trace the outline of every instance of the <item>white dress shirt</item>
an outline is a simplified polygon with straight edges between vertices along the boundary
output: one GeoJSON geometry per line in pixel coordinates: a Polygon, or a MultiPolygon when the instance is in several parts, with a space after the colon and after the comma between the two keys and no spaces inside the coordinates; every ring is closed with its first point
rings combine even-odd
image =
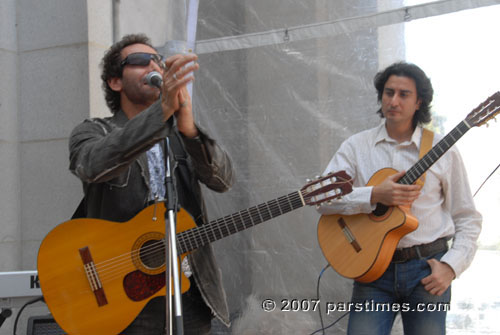
{"type": "MultiPolygon", "coordinates": [[[[166,187],[165,183],[166,179],[166,170],[165,166],[164,155],[159,142],[151,148],[146,152],[148,160],[148,166],[150,174],[150,188],[151,190],[149,198],[150,201],[164,201],[166,194],[166,187]]],[[[181,264],[181,269],[185,275],[188,279],[192,274],[192,271],[188,259],[188,257],[184,257],[181,264]]]]}
{"type": "MultiPolygon", "coordinates": [[[[477,248],[477,239],[481,229],[482,217],[475,207],[464,165],[456,147],[451,147],[426,173],[425,184],[418,199],[412,204],[411,211],[420,223],[416,230],[404,236],[398,244],[398,249],[432,242],[441,237],[453,237],[451,248],[441,259],[452,267],[457,277],[470,265],[477,248]]],[[[344,170],[353,178],[353,192],[329,205],[323,205],[317,210],[322,214],[338,214],[349,215],[361,213],[369,213],[376,208],[370,202],[372,187],[365,186],[373,174],[383,168],[389,167],[400,171],[409,169],[419,160],[419,156],[422,128],[417,127],[410,141],[399,143],[388,136],[384,123],[376,127],[354,135],[344,141],[328,165],[325,172],[344,170]]],[[[434,135],[433,146],[444,136],[434,135]]]]}

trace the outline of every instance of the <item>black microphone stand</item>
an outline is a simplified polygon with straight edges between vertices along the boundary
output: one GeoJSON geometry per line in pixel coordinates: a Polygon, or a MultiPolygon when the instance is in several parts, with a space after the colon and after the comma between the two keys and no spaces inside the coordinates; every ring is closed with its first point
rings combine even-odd
{"type": "Polygon", "coordinates": [[[166,188],[166,201],[165,224],[165,241],[167,246],[165,249],[166,269],[165,273],[166,279],[166,286],[168,282],[168,287],[166,299],[166,334],[173,334],[172,325],[174,320],[176,327],[176,334],[181,335],[184,333],[183,328],[183,323],[181,299],[179,265],[176,240],[176,227],[177,197],[174,189],[173,176],[171,172],[169,155],[170,147],[169,139],[167,136],[165,146],[166,188]],[[175,306],[175,317],[173,321],[171,315],[172,305],[172,278],[173,280],[173,294],[175,306]]]}

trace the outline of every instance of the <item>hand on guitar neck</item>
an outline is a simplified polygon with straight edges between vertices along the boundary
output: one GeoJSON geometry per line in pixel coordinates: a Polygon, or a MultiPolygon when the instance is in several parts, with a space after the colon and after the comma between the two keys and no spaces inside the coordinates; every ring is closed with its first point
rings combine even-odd
{"type": "Polygon", "coordinates": [[[396,183],[402,177],[403,177],[406,171],[400,171],[398,173],[388,177],[379,184],[373,187],[371,195],[371,204],[376,205],[374,204],[380,203],[387,206],[410,206],[420,195],[421,186],[415,184],[411,185],[407,185],[396,183]]]}

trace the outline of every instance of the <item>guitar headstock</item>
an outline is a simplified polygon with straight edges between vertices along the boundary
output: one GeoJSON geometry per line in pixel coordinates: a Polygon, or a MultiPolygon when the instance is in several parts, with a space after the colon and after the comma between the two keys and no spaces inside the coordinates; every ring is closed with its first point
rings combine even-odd
{"type": "Polygon", "coordinates": [[[466,119],[465,119],[470,126],[481,126],[497,115],[500,111],[500,91],[493,94],[471,112],[467,115],[466,119]]]}
{"type": "Polygon", "coordinates": [[[302,196],[306,204],[311,205],[320,205],[321,203],[331,201],[349,193],[352,192],[352,179],[344,170],[336,172],[332,172],[327,175],[310,182],[301,189],[302,196]]]}

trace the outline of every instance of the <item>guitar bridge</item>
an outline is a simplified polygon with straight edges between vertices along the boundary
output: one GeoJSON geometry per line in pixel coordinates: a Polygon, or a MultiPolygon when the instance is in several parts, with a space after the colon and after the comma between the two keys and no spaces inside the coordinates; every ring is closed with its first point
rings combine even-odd
{"type": "Polygon", "coordinates": [[[105,294],[96,268],[88,247],[84,247],[79,249],[80,255],[82,259],[84,266],[85,272],[90,285],[91,289],[95,296],[98,306],[100,307],[108,304],[107,299],[105,294]]]}
{"type": "Polygon", "coordinates": [[[358,254],[361,250],[361,248],[359,244],[356,239],[347,225],[345,221],[341,216],[337,221],[344,235],[348,241],[358,254]]]}

